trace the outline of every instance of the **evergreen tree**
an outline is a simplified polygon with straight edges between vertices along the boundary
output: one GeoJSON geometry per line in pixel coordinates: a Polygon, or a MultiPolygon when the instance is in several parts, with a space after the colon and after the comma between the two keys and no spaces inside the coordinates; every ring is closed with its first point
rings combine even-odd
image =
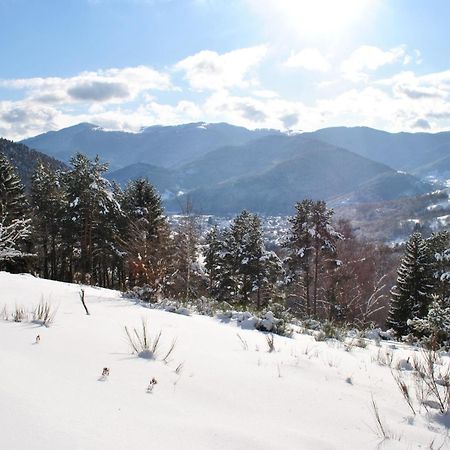
{"type": "Polygon", "coordinates": [[[65,210],[66,200],[65,190],[60,181],[59,174],[44,164],[38,163],[32,175],[31,184],[31,203],[33,210],[33,241],[38,251],[38,263],[44,278],[58,279],[58,247],[62,245],[61,236],[61,231],[63,215],[65,210]]]}
{"type": "Polygon", "coordinates": [[[123,193],[122,200],[122,207],[128,221],[125,247],[128,254],[128,278],[130,286],[139,285],[147,285],[152,300],[163,294],[176,270],[174,266],[174,241],[162,204],[161,197],[149,181],[145,179],[139,179],[130,182],[123,193]]]}
{"type": "Polygon", "coordinates": [[[5,225],[19,218],[23,218],[25,213],[27,204],[22,184],[12,165],[6,157],[0,152],[0,218],[4,221],[5,225]]]}
{"type": "Polygon", "coordinates": [[[210,278],[210,288],[220,300],[238,301],[245,305],[255,300],[257,309],[261,307],[263,303],[267,303],[272,296],[275,289],[277,280],[281,271],[281,263],[275,253],[267,251],[264,245],[260,217],[243,210],[234,220],[228,229],[221,233],[215,227],[209,234],[206,241],[208,245],[205,251],[205,263],[207,272],[210,278]]]}
{"type": "Polygon", "coordinates": [[[412,331],[408,321],[417,318],[421,319],[427,315],[433,287],[432,280],[432,276],[429,252],[426,241],[422,238],[421,234],[416,232],[412,234],[406,245],[404,255],[397,273],[397,282],[391,291],[391,300],[388,323],[399,335],[404,335],[412,331]]]}
{"type": "Polygon", "coordinates": [[[14,261],[21,259],[27,254],[23,252],[24,242],[30,232],[30,220],[26,216],[26,201],[22,184],[13,167],[5,156],[0,153],[0,268],[7,268],[14,271],[14,261]]]}
{"type": "Polygon", "coordinates": [[[298,280],[301,276],[301,285],[304,291],[302,296],[306,304],[306,315],[317,316],[317,310],[320,275],[326,273],[328,264],[335,255],[336,249],[336,241],[342,237],[332,226],[331,221],[333,214],[333,210],[327,208],[325,202],[306,199],[296,204],[296,214],[288,220],[291,225],[289,234],[284,244],[288,251],[285,261],[287,268],[287,282],[300,284],[298,280]]]}
{"type": "Polygon", "coordinates": [[[73,245],[75,249],[79,248],[79,256],[76,261],[76,268],[80,273],[82,282],[98,282],[97,266],[105,248],[105,243],[100,241],[104,238],[105,228],[112,226],[108,221],[111,210],[120,209],[112,194],[110,183],[102,175],[107,169],[107,165],[100,162],[98,156],[91,161],[85,156],[79,153],[71,159],[72,169],[64,175],[64,181],[66,186],[68,203],[65,224],[65,236],[67,237],[69,246],[73,245]]]}

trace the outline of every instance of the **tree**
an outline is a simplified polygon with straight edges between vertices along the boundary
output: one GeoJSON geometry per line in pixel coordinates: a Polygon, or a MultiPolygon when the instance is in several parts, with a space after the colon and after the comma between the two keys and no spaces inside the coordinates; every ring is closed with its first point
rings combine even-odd
{"type": "Polygon", "coordinates": [[[342,237],[332,226],[331,221],[333,214],[333,210],[327,208],[325,202],[306,199],[296,204],[296,214],[288,220],[291,225],[289,234],[284,244],[288,252],[285,261],[287,268],[287,284],[297,282],[301,276],[303,291],[302,295],[306,304],[306,315],[317,316],[317,310],[320,275],[325,273],[333,267],[335,259],[336,247],[336,241],[342,237]]]}
{"type": "Polygon", "coordinates": [[[128,278],[130,286],[141,285],[147,285],[153,299],[162,294],[167,287],[175,271],[174,264],[174,243],[172,234],[164,212],[160,195],[147,179],[139,179],[129,182],[122,196],[122,207],[127,219],[127,232],[122,244],[127,251],[128,278]]]}
{"type": "Polygon", "coordinates": [[[33,241],[38,250],[38,262],[44,278],[58,279],[58,245],[62,245],[61,238],[61,231],[63,216],[66,205],[66,198],[65,189],[60,180],[60,175],[49,167],[40,162],[37,165],[31,179],[31,203],[33,214],[33,241]]]}
{"type": "Polygon", "coordinates": [[[406,244],[403,258],[397,272],[397,282],[391,291],[391,300],[388,323],[399,335],[404,335],[413,330],[407,322],[415,318],[423,318],[427,315],[432,294],[433,284],[429,251],[426,241],[422,237],[420,233],[417,232],[412,234],[406,244]]]}
{"type": "Polygon", "coordinates": [[[268,303],[275,289],[277,280],[282,270],[281,262],[274,252],[267,251],[264,244],[260,218],[257,215],[244,211],[235,218],[230,227],[221,232],[215,227],[208,235],[206,241],[208,245],[204,253],[206,270],[210,278],[210,289],[220,300],[238,301],[245,306],[254,301],[257,308],[261,308],[264,303],[268,303]]]}
{"type": "Polygon", "coordinates": [[[23,245],[30,232],[30,219],[27,218],[25,213],[27,205],[22,184],[13,167],[5,156],[0,153],[0,267],[5,267],[6,262],[11,265],[14,260],[21,259],[28,254],[23,251],[23,245]]]}
{"type": "Polygon", "coordinates": [[[200,229],[198,218],[193,212],[190,204],[188,201],[183,215],[179,219],[178,227],[176,227],[174,240],[175,252],[175,260],[174,264],[176,269],[177,290],[181,292],[182,295],[186,300],[194,296],[198,295],[198,290],[202,276],[198,260],[199,255],[200,229]]]}
{"type": "Polygon", "coordinates": [[[64,181],[67,191],[67,208],[66,219],[64,223],[65,233],[69,244],[79,248],[79,256],[76,263],[83,282],[98,282],[98,274],[97,270],[107,243],[101,241],[105,236],[105,231],[112,226],[108,221],[112,210],[120,208],[113,195],[111,185],[102,175],[107,169],[107,165],[100,162],[98,156],[91,160],[79,153],[71,159],[72,169],[64,174],[64,181]]]}
{"type": "Polygon", "coordinates": [[[7,223],[23,217],[25,212],[27,203],[24,193],[24,189],[19,177],[16,173],[14,168],[7,158],[0,152],[0,217],[7,223]]]}

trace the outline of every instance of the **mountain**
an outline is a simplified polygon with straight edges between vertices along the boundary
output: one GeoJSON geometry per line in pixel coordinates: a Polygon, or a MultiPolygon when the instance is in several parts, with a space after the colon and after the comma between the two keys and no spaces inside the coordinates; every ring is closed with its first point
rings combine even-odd
{"type": "Polygon", "coordinates": [[[41,161],[56,170],[63,170],[67,168],[65,164],[43,153],[33,150],[22,144],[13,142],[2,138],[0,138],[0,152],[6,155],[6,156],[15,167],[17,172],[26,188],[30,187],[31,176],[38,161],[41,161]]]}
{"type": "Polygon", "coordinates": [[[118,131],[108,131],[90,123],[83,123],[57,131],[53,131],[22,141],[26,145],[35,148],[63,161],[68,162],[75,152],[81,152],[91,157],[98,154],[105,160],[109,162],[112,170],[119,169],[131,164],[144,163],[170,168],[177,167],[192,161],[217,148],[229,145],[238,145],[246,143],[253,139],[273,134],[281,134],[275,130],[258,130],[252,131],[242,127],[233,126],[225,123],[209,124],[201,122],[175,126],[154,126],[145,128],[138,133],[133,133],[118,131]]]}
{"type": "Polygon", "coordinates": [[[197,210],[210,213],[235,213],[244,208],[264,213],[283,214],[291,211],[295,202],[307,197],[324,199],[334,205],[388,201],[429,192],[434,188],[412,175],[417,175],[423,178],[432,175],[438,179],[446,176],[450,155],[450,133],[390,133],[363,127],[348,128],[340,127],[323,129],[315,132],[290,135],[272,130],[251,130],[222,123],[216,124],[194,123],[175,126],[154,126],[142,129],[139,133],[107,131],[95,125],[84,123],[55,132],[51,132],[23,141],[66,161],[77,151],[82,151],[91,157],[97,154],[110,163],[111,171],[106,177],[123,185],[136,177],[147,177],[161,192],[170,210],[178,210],[180,199],[176,197],[180,191],[190,196],[197,210]]]}
{"type": "Polygon", "coordinates": [[[167,191],[176,191],[177,181],[175,172],[165,168],[144,163],[136,163],[106,174],[106,178],[112,181],[115,181],[124,188],[130,180],[141,178],[148,178],[161,194],[167,191]]]}
{"type": "Polygon", "coordinates": [[[375,161],[380,162],[398,170],[413,172],[440,159],[450,155],[450,132],[433,133],[390,133],[365,127],[336,127],[322,129],[315,132],[303,134],[311,137],[349,150],[375,161]]]}
{"type": "Polygon", "coordinates": [[[189,166],[190,171],[185,167],[183,172],[185,179],[206,179],[198,188],[190,191],[189,195],[195,207],[203,212],[222,214],[232,213],[244,209],[270,214],[280,214],[291,213],[295,202],[304,198],[323,199],[335,204],[388,200],[403,197],[419,195],[430,191],[433,187],[410,175],[398,172],[383,164],[375,162],[347,150],[301,136],[293,137],[279,136],[281,137],[269,137],[227,151],[228,159],[223,159],[224,152],[216,151],[199,161],[197,168],[189,166]],[[259,155],[257,149],[262,149],[259,155]]]}

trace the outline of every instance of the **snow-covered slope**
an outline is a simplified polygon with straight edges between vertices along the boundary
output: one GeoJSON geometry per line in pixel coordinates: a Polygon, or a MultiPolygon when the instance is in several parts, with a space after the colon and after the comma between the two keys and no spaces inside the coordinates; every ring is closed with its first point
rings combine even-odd
{"type": "MultiPolygon", "coordinates": [[[[11,312],[19,305],[31,310],[43,299],[58,308],[53,325],[48,328],[32,323],[0,320],[0,448],[16,450],[105,449],[243,449],[373,449],[379,444],[371,402],[372,395],[379,409],[382,420],[392,438],[384,442],[383,448],[436,448],[443,443],[446,430],[444,421],[424,414],[413,417],[395,384],[389,369],[373,361],[392,344],[383,344],[381,349],[374,344],[346,352],[341,343],[317,342],[310,336],[296,334],[292,339],[275,336],[275,352],[269,353],[265,335],[259,331],[241,329],[208,317],[179,315],[143,307],[128,300],[122,300],[118,292],[86,287],[86,302],[91,314],[86,316],[79,298],[80,286],[36,279],[28,275],[16,275],[0,272],[0,312],[4,306],[11,312]],[[160,357],[156,360],[143,359],[131,354],[123,326],[139,327],[142,318],[147,320],[152,334],[162,331],[160,357]],[[178,340],[168,363],[160,361],[174,338],[178,340]],[[145,392],[152,376],[159,381],[152,393],[145,392]],[[111,368],[107,381],[100,381],[103,366],[111,368]],[[237,334],[249,345],[246,351],[237,334]],[[40,343],[35,343],[37,333],[41,338],[40,343]]],[[[394,360],[406,357],[412,350],[405,348],[393,350],[394,360]]]]}

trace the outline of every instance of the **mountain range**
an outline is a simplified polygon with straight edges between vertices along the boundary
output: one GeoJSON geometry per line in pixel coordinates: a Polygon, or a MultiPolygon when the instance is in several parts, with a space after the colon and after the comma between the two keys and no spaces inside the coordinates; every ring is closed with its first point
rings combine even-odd
{"type": "Polygon", "coordinates": [[[244,208],[267,214],[280,214],[291,213],[295,202],[306,197],[326,200],[333,205],[383,201],[419,195],[432,191],[434,187],[424,179],[429,176],[441,178],[448,174],[450,167],[450,132],[436,133],[390,133],[363,127],[347,128],[343,127],[329,128],[307,133],[289,134],[274,130],[251,130],[223,123],[211,124],[201,122],[176,126],[154,126],[143,129],[138,133],[105,130],[95,125],[84,123],[57,131],[50,132],[22,141],[26,145],[59,159],[66,163],[75,152],[80,151],[91,157],[97,154],[111,165],[108,178],[124,185],[133,178],[147,177],[161,192],[169,210],[177,210],[188,195],[195,208],[204,213],[233,214],[244,208]]]}

